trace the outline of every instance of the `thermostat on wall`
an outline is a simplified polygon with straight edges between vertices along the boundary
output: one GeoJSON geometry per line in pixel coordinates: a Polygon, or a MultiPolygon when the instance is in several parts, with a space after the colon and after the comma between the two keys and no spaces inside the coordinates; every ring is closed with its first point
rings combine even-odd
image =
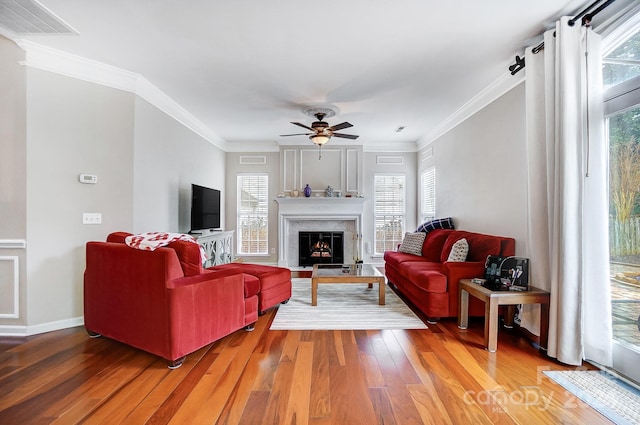
{"type": "Polygon", "coordinates": [[[98,180],[98,179],[97,175],[85,174],[80,174],[79,176],[79,180],[81,183],[88,184],[96,184],[98,180]]]}

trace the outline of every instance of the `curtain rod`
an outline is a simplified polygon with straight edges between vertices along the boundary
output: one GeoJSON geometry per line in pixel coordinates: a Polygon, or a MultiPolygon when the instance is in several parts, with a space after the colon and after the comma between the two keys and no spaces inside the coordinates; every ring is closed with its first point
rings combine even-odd
{"type": "MultiPolygon", "coordinates": [[[[603,0],[596,0],[586,8],[580,12],[570,20],[568,22],[569,26],[574,26],[577,21],[582,18],[582,26],[590,24],[593,17],[599,13],[616,0],[607,0],[594,10],[590,11],[603,0]]],[[[515,63],[509,66],[509,70],[513,76],[514,75],[525,67],[525,59],[517,55],[515,58],[515,63]]],[[[543,42],[533,48],[532,51],[535,54],[539,53],[544,47],[544,42],[543,42]]]]}
{"type": "Polygon", "coordinates": [[[578,19],[582,18],[582,25],[589,24],[592,18],[600,12],[616,0],[608,0],[592,12],[590,13],[588,12],[602,0],[596,0],[590,5],[573,18],[568,22],[570,26],[573,26],[578,19]]]}

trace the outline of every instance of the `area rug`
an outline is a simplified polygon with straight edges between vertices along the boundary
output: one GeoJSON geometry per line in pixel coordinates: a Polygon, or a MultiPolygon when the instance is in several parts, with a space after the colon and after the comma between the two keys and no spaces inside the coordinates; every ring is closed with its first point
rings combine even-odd
{"type": "Polygon", "coordinates": [[[319,284],[317,306],[311,306],[311,279],[305,278],[293,278],[292,283],[292,298],[288,303],[280,305],[270,329],[275,330],[361,330],[394,329],[426,329],[427,327],[395,293],[387,285],[385,295],[385,306],[378,305],[378,288],[376,283],[369,289],[367,284],[319,284]]]}
{"type": "Polygon", "coordinates": [[[610,374],[603,371],[545,371],[544,373],[578,398],[592,407],[613,422],[619,425],[625,424],[640,424],[640,390],[632,386],[610,374]]]}

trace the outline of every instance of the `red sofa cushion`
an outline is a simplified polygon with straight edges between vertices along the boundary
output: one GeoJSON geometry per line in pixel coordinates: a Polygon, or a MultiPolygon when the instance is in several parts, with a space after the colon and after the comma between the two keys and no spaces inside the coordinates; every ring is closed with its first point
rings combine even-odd
{"type": "MultiPolygon", "coordinates": [[[[178,257],[184,276],[194,276],[202,273],[203,271],[200,254],[200,249],[199,245],[191,242],[183,241],[176,241],[168,244],[167,247],[174,249],[178,257]]],[[[125,238],[134,234],[127,232],[113,232],[107,236],[107,242],[118,243],[125,243],[125,238]]]]}
{"type": "Polygon", "coordinates": [[[243,272],[244,284],[244,297],[247,298],[256,295],[260,292],[260,280],[255,276],[243,272]]]}
{"type": "Polygon", "coordinates": [[[198,244],[184,241],[175,241],[167,245],[167,247],[174,249],[177,255],[185,276],[190,276],[197,275],[203,272],[203,269],[201,261],[200,247],[198,244]]]}
{"type": "Polygon", "coordinates": [[[106,242],[117,243],[123,243],[124,245],[125,241],[126,237],[127,237],[133,234],[132,233],[126,232],[111,232],[107,237],[106,242]]]}
{"type": "Polygon", "coordinates": [[[460,231],[453,231],[448,237],[441,252],[440,261],[444,263],[447,261],[453,245],[459,240],[463,238],[467,239],[469,246],[469,251],[467,257],[467,262],[480,261],[484,261],[488,255],[499,255],[501,248],[500,240],[497,237],[470,232],[460,231]]]}
{"type": "Polygon", "coordinates": [[[432,231],[428,233],[424,243],[422,251],[422,255],[426,261],[433,261],[438,262],[440,260],[444,245],[447,240],[448,236],[455,230],[447,229],[438,229],[432,231]]]}
{"type": "MultiPolygon", "coordinates": [[[[235,265],[240,267],[244,273],[257,277],[260,282],[260,290],[262,291],[291,281],[291,271],[287,268],[247,263],[237,263],[235,265]]],[[[228,267],[228,265],[222,265],[216,267],[228,267]]]]}
{"type": "Polygon", "coordinates": [[[397,268],[400,264],[407,262],[424,262],[425,260],[423,257],[397,251],[386,251],[383,256],[385,262],[394,266],[397,268]]]}
{"type": "Polygon", "coordinates": [[[417,287],[431,293],[445,293],[447,290],[447,276],[436,270],[424,269],[413,270],[411,279],[417,287]]]}

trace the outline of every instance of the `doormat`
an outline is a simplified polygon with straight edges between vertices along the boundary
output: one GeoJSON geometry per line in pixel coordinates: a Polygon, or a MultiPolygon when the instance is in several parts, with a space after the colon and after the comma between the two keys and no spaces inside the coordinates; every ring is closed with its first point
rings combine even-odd
{"type": "Polygon", "coordinates": [[[581,400],[618,425],[640,425],[640,390],[632,386],[610,374],[603,371],[544,371],[543,373],[581,400]]]}

